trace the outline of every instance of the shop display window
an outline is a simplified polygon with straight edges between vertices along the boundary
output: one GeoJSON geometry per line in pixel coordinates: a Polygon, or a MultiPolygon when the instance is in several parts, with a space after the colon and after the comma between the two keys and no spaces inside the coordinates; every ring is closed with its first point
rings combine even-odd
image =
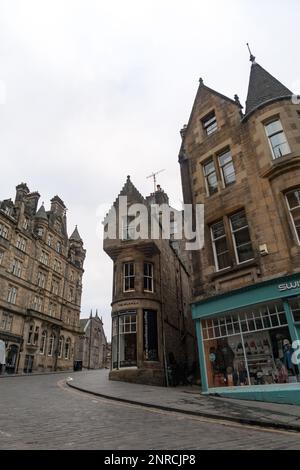
{"type": "Polygon", "coordinates": [[[126,312],[122,312],[113,318],[112,327],[112,356],[113,368],[133,367],[137,365],[137,348],[136,325],[136,311],[128,311],[126,312]]]}
{"type": "Polygon", "coordinates": [[[293,349],[283,304],[279,302],[258,307],[257,308],[202,321],[202,326],[207,374],[209,387],[262,385],[297,382],[299,378],[299,372],[297,366],[292,363],[293,349]]]}
{"type": "Polygon", "coordinates": [[[294,319],[295,322],[300,322],[300,297],[296,298],[297,299],[292,300],[290,304],[294,319]]]}

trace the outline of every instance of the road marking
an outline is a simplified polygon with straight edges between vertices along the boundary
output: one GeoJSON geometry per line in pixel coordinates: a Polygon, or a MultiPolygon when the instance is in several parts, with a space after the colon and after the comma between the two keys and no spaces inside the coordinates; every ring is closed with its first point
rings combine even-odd
{"type": "MultiPolygon", "coordinates": [[[[145,407],[141,405],[121,402],[100,397],[96,400],[92,400],[96,403],[113,406],[126,407],[145,411],[143,412],[154,413],[170,417],[173,417],[179,420],[187,420],[185,419],[196,421],[228,427],[247,429],[254,431],[266,432],[272,434],[295,435],[299,436],[299,432],[277,429],[254,425],[238,423],[220,419],[215,419],[206,417],[184,414],[174,411],[159,410],[159,409],[149,407],[145,407]]],[[[64,379],[57,382],[58,387],[65,391],[75,395],[80,395],[84,399],[90,399],[91,394],[77,390],[66,385],[66,381],[64,379]]]]}

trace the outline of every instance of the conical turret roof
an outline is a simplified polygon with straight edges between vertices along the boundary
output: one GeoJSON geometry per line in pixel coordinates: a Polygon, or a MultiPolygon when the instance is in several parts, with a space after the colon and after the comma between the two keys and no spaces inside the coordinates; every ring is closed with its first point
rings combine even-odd
{"type": "Polygon", "coordinates": [[[249,84],[246,106],[246,113],[245,117],[249,116],[253,112],[259,107],[272,101],[289,97],[293,94],[291,91],[256,62],[254,57],[253,57],[251,70],[249,84]]]}
{"type": "Polygon", "coordinates": [[[37,219],[48,221],[48,218],[45,208],[43,203],[37,212],[34,217],[37,219]]]}
{"type": "Polygon", "coordinates": [[[83,241],[80,236],[78,231],[77,224],[76,226],[71,236],[70,235],[70,240],[80,242],[82,243],[83,241]]]}

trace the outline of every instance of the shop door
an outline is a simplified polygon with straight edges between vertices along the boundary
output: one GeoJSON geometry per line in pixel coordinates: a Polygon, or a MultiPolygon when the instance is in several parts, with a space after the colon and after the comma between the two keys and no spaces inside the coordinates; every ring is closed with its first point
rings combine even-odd
{"type": "Polygon", "coordinates": [[[11,374],[15,373],[16,363],[17,363],[18,351],[18,346],[14,345],[11,345],[9,348],[7,355],[6,366],[6,372],[11,374]]]}
{"type": "Polygon", "coordinates": [[[25,360],[24,369],[24,373],[32,373],[34,358],[34,356],[32,355],[26,355],[25,360]]]}

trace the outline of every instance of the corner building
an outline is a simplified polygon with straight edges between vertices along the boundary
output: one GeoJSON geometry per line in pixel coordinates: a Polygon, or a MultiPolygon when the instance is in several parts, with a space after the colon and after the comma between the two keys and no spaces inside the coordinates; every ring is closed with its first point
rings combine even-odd
{"type": "Polygon", "coordinates": [[[196,354],[194,331],[190,308],[190,279],[189,262],[177,241],[161,239],[156,240],[140,238],[136,240],[132,239],[130,224],[135,217],[119,215],[119,196],[126,196],[128,211],[133,204],[142,204],[150,213],[152,204],[169,204],[168,196],[160,187],[146,199],[142,196],[128,177],[126,182],[113,206],[117,214],[116,239],[108,238],[104,239],[104,250],[114,262],[112,313],[112,355],[110,379],[163,386],[169,384],[168,369],[171,361],[176,361],[179,371],[183,377],[192,369],[196,354]]]}
{"type": "Polygon", "coordinates": [[[203,393],[218,393],[236,398],[259,399],[300,404],[299,367],[292,362],[292,343],[300,338],[300,107],[291,91],[270,74],[251,57],[252,65],[245,113],[237,95],[231,99],[210,88],[201,79],[188,125],[181,130],[182,142],[179,157],[185,203],[205,204],[205,248],[193,254],[193,284],[192,313],[196,327],[203,393]]]}
{"type": "Polygon", "coordinates": [[[82,287],[83,265],[86,253],[83,247],[83,242],[76,228],[69,239],[67,232],[66,208],[62,200],[57,195],[51,200],[51,209],[47,212],[43,204],[38,209],[39,193],[30,192],[26,184],[17,185],[15,201],[7,199],[0,202],[0,341],[5,342],[6,358],[5,373],[21,373],[42,372],[73,369],[75,339],[80,332],[79,323],[82,287]]]}

